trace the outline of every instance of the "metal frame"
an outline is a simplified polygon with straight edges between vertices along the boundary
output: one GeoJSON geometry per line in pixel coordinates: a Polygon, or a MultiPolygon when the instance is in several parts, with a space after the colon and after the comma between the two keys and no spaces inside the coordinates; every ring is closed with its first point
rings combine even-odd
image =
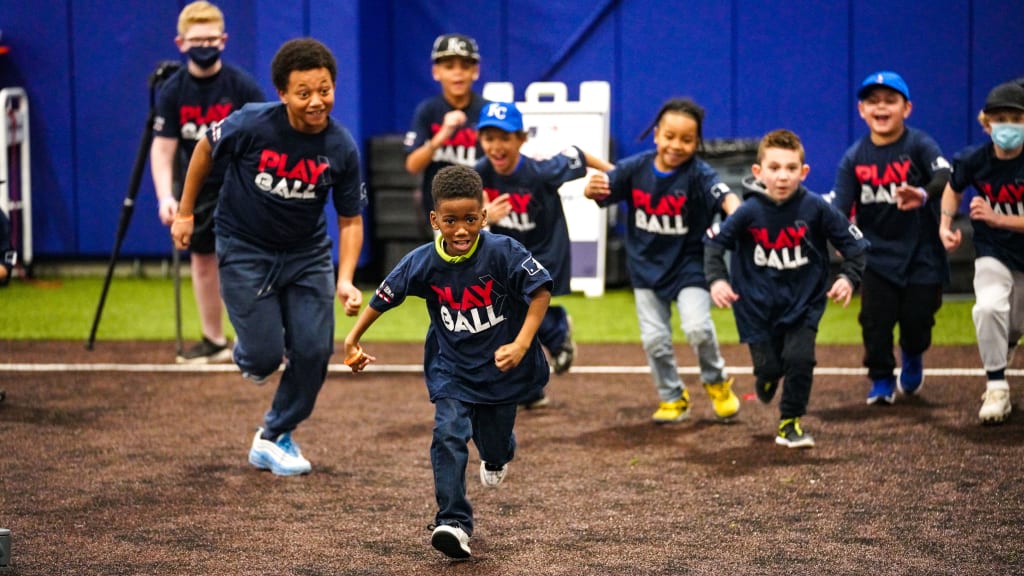
{"type": "Polygon", "coordinates": [[[5,117],[0,123],[0,209],[4,210],[13,221],[13,212],[17,210],[21,212],[20,227],[22,237],[19,245],[21,260],[25,268],[30,269],[33,259],[31,193],[31,170],[29,116],[29,104],[27,95],[24,89],[17,87],[0,89],[0,101],[5,117]],[[20,146],[19,154],[18,181],[20,185],[20,193],[17,200],[12,200],[10,192],[9,148],[20,146]]]}

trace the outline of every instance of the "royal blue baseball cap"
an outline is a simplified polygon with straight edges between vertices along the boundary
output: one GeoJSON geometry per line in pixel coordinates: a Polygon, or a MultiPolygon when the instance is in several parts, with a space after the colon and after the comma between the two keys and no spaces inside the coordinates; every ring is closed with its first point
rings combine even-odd
{"type": "Polygon", "coordinates": [[[483,107],[477,127],[478,131],[486,127],[496,127],[507,132],[518,132],[523,131],[524,127],[521,113],[513,102],[489,102],[483,107]]]}
{"type": "Polygon", "coordinates": [[[906,100],[910,100],[909,88],[906,83],[900,75],[892,71],[880,71],[867,76],[862,83],[860,88],[857,93],[858,100],[863,100],[871,89],[877,86],[881,86],[889,88],[903,95],[906,100]]]}

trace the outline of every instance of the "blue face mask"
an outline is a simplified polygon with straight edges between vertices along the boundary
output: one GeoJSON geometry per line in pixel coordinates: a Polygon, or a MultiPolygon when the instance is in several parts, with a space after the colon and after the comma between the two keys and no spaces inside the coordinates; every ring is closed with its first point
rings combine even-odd
{"type": "Polygon", "coordinates": [[[188,49],[187,54],[190,59],[201,69],[207,69],[214,65],[220,58],[220,49],[215,46],[195,46],[188,49]]]}
{"type": "Polygon", "coordinates": [[[1024,144],[1024,125],[1015,123],[993,123],[991,126],[991,137],[995,145],[1005,151],[1013,150],[1024,144]]]}

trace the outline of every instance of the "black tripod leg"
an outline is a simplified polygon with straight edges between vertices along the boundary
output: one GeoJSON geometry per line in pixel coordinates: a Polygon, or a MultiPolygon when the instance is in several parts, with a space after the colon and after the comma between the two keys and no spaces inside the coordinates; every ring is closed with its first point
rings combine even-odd
{"type": "Polygon", "coordinates": [[[152,124],[154,115],[152,109],[146,121],[144,130],[137,153],[126,197],[125,197],[119,221],[114,245],[108,265],[103,287],[86,348],[92,351],[101,316],[120,250],[134,211],[135,200],[138,192],[152,140],[152,124]]]}

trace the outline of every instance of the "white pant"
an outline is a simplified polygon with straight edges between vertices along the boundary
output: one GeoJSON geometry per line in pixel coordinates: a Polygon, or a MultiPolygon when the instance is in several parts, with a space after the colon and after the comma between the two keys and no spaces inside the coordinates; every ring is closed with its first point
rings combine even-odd
{"type": "Polygon", "coordinates": [[[982,257],[975,260],[974,289],[977,301],[971,312],[976,330],[976,337],[983,366],[986,371],[1002,370],[1007,366],[1008,350],[1011,345],[1015,345],[1024,332],[1024,272],[1013,271],[995,257],[982,257]]]}

